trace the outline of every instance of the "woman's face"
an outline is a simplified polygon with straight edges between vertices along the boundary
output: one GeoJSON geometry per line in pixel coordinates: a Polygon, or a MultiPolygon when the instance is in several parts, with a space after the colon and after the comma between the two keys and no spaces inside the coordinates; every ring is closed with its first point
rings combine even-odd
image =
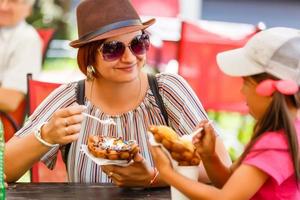
{"type": "Polygon", "coordinates": [[[243,85],[241,91],[241,93],[245,96],[247,104],[249,108],[249,113],[257,120],[261,118],[265,112],[272,100],[272,97],[268,97],[262,96],[256,93],[256,88],[258,84],[253,79],[249,77],[245,77],[244,79],[243,77],[243,85]]]}
{"type": "MultiPolygon", "coordinates": [[[[103,54],[103,50],[100,46],[96,59],[96,64],[95,66],[99,74],[99,78],[100,78],[116,82],[129,82],[137,78],[141,69],[145,63],[146,57],[146,53],[139,55],[134,55],[130,49],[128,45],[130,45],[132,40],[137,36],[142,34],[141,30],[136,32],[134,32],[114,37],[108,39],[104,41],[104,44],[108,44],[113,41],[118,41],[124,43],[126,47],[124,53],[118,59],[110,61],[104,58],[103,54]]],[[[102,47],[103,48],[103,44],[102,47]]]]}

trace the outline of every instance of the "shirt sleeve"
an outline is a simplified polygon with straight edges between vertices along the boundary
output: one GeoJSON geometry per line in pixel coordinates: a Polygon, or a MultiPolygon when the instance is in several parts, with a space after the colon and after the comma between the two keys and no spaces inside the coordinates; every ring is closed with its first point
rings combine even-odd
{"type": "Polygon", "coordinates": [[[294,172],[293,164],[290,153],[289,153],[286,141],[285,141],[283,136],[277,133],[271,134],[267,133],[265,137],[261,138],[253,147],[245,158],[242,163],[250,165],[256,167],[264,172],[274,179],[278,185],[279,185],[292,175],[294,172]]]}
{"type": "Polygon", "coordinates": [[[42,54],[42,46],[40,38],[37,33],[33,30],[24,33],[23,38],[19,39],[19,43],[17,44],[16,48],[9,59],[8,65],[10,65],[4,73],[1,87],[18,90],[26,94],[27,90],[26,75],[27,73],[38,74],[41,68],[42,54]]]}
{"type": "MultiPolygon", "coordinates": [[[[36,109],[33,113],[28,119],[25,124],[25,125],[14,135],[18,137],[22,137],[29,134],[32,134],[35,129],[41,124],[48,121],[52,116],[55,111],[61,108],[64,108],[74,104],[76,102],[75,89],[76,84],[72,83],[66,84],[61,86],[53,91],[36,109]]],[[[46,164],[48,168],[53,169],[55,165],[58,151],[60,149],[57,147],[52,147],[40,160],[46,164]]]]}
{"type": "Polygon", "coordinates": [[[181,76],[174,74],[162,73],[158,75],[158,83],[159,89],[169,117],[169,122],[171,127],[177,132],[182,135],[186,134],[190,134],[195,128],[198,123],[203,120],[208,118],[207,114],[197,96],[193,90],[187,82],[181,76]]]}

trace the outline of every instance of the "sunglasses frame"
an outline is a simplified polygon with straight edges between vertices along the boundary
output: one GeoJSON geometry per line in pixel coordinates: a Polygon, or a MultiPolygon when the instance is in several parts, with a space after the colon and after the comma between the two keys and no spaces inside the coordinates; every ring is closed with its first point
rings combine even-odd
{"type": "MultiPolygon", "coordinates": [[[[98,50],[101,54],[103,59],[106,61],[111,62],[117,60],[121,58],[125,52],[126,48],[128,47],[133,55],[138,56],[145,54],[148,50],[150,46],[150,39],[149,34],[143,31],[142,34],[138,35],[135,36],[127,45],[123,42],[115,40],[106,42],[103,42],[98,49],[98,50]],[[104,45],[109,43],[113,43],[113,42],[117,43],[121,43],[122,44],[124,49],[122,53],[123,54],[121,54],[115,58],[111,59],[106,58],[103,52],[103,47],[104,45]],[[143,37],[145,38],[142,40],[148,40],[149,45],[147,46],[149,47],[142,47],[144,48],[143,53],[139,54],[133,51],[132,46],[133,41],[138,40],[139,40],[143,37]]],[[[143,46],[145,43],[144,41],[143,46]]]]}

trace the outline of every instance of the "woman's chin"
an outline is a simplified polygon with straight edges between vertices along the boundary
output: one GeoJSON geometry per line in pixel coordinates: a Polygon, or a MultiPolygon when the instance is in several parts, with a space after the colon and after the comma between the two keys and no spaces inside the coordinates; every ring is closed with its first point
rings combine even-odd
{"type": "Polygon", "coordinates": [[[129,82],[133,81],[138,78],[139,74],[136,69],[135,71],[133,71],[130,73],[123,73],[117,76],[120,77],[117,79],[121,82],[129,82]]]}

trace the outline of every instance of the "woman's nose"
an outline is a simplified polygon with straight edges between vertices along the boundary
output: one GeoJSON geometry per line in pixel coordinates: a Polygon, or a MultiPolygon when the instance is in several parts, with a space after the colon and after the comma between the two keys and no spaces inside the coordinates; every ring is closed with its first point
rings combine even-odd
{"type": "Polygon", "coordinates": [[[128,46],[127,46],[124,53],[121,58],[121,61],[126,62],[134,62],[136,59],[136,57],[132,52],[128,46]]]}

